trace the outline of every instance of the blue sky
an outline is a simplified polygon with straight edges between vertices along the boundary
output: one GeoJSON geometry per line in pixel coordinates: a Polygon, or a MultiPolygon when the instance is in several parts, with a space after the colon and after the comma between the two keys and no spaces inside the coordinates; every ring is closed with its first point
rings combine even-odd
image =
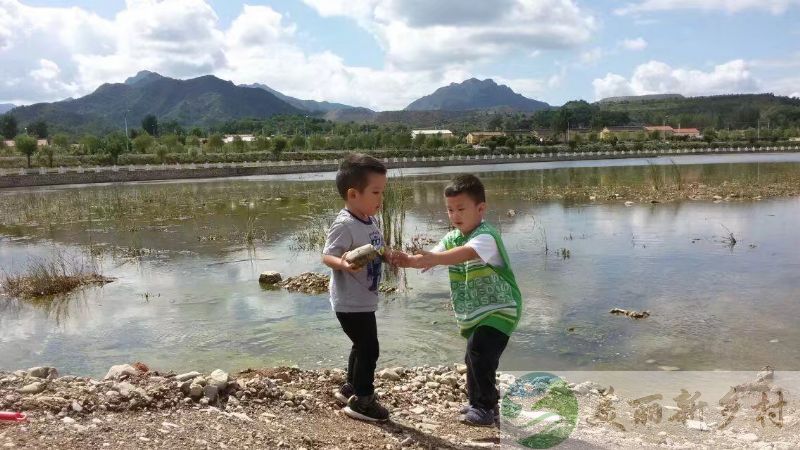
{"type": "Polygon", "coordinates": [[[380,110],[400,109],[414,99],[447,84],[473,77],[492,78],[527,96],[558,105],[573,99],[596,100],[605,96],[679,92],[685,95],[761,92],[800,96],[800,0],[644,0],[591,2],[572,0],[499,0],[476,2],[457,0],[293,0],[252,2],[188,0],[66,1],[0,0],[0,102],[29,103],[85,95],[104,82],[120,82],[143,68],[182,79],[211,73],[238,83],[260,82],[299,98],[336,101],[380,110]]]}

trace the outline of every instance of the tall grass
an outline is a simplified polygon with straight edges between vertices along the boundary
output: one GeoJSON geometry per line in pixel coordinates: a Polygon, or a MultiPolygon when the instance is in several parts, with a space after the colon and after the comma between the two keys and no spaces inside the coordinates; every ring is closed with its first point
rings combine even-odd
{"type": "Polygon", "coordinates": [[[404,230],[406,213],[411,204],[413,194],[410,186],[405,185],[402,175],[390,181],[387,186],[384,192],[383,204],[381,209],[379,218],[384,240],[387,246],[402,249],[404,240],[404,230]]]}
{"type": "Polygon", "coordinates": [[[35,258],[30,260],[26,269],[23,273],[9,273],[4,271],[0,278],[2,282],[2,289],[8,296],[24,299],[39,299],[66,294],[80,287],[91,284],[105,284],[114,280],[98,274],[96,267],[82,259],[76,258],[70,258],[58,251],[54,256],[47,258],[35,258]]]}

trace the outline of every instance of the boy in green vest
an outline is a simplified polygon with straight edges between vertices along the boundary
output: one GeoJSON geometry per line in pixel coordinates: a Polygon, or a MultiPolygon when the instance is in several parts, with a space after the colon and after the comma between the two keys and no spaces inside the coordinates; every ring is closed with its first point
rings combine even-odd
{"type": "Polygon", "coordinates": [[[437,265],[449,265],[451,298],[460,332],[467,340],[466,354],[468,406],[462,408],[462,422],[475,426],[494,426],[498,410],[499,398],[495,376],[500,357],[520,319],[522,300],[501,236],[495,228],[483,221],[486,205],[484,186],[476,176],[466,174],[456,176],[444,191],[449,219],[455,229],[446,235],[432,251],[400,258],[397,263],[426,270],[437,265]]]}

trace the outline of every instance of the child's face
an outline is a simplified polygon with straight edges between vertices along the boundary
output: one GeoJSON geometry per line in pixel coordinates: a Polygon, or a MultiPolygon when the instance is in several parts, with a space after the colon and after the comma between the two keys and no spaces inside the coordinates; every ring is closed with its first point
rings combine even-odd
{"type": "Polygon", "coordinates": [[[477,203],[465,193],[454,196],[445,196],[448,215],[451,224],[460,230],[462,234],[467,235],[480,225],[485,211],[486,206],[485,202],[477,203]]]}
{"type": "Polygon", "coordinates": [[[352,212],[362,216],[373,216],[377,214],[382,204],[383,195],[387,182],[387,176],[382,174],[370,173],[368,176],[368,181],[366,187],[360,192],[354,188],[348,189],[347,203],[348,207],[352,212]]]}

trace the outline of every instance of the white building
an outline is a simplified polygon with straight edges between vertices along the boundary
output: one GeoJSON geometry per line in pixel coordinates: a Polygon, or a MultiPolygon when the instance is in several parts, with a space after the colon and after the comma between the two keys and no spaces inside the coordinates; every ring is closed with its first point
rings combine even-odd
{"type": "Polygon", "coordinates": [[[251,142],[255,140],[255,136],[253,135],[246,134],[242,135],[225,135],[223,138],[223,142],[226,143],[231,143],[235,140],[234,139],[236,136],[240,137],[243,142],[251,142]]]}
{"type": "Polygon", "coordinates": [[[418,134],[429,135],[440,135],[440,137],[445,138],[453,137],[453,133],[449,130],[444,129],[440,130],[433,129],[435,130],[412,130],[411,134],[414,139],[418,134]]]}

